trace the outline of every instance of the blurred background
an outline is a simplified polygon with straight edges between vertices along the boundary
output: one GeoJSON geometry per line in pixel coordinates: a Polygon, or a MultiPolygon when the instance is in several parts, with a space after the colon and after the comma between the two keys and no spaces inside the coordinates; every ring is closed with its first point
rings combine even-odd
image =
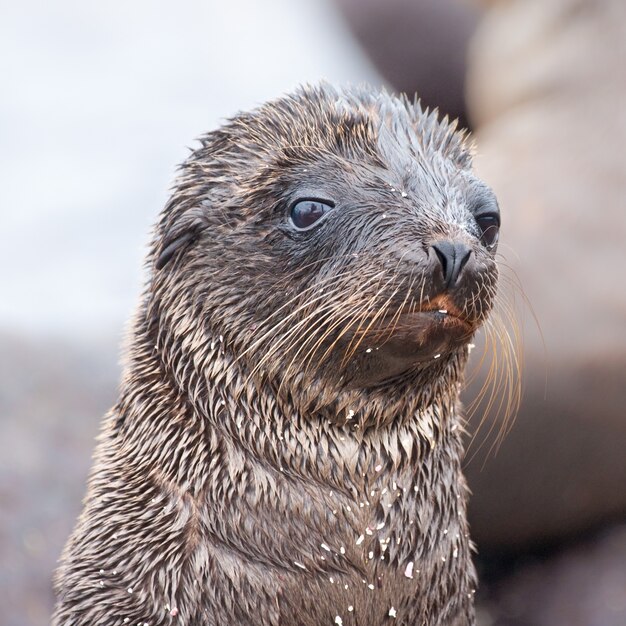
{"type": "MultiPolygon", "coordinates": [[[[504,222],[500,247],[503,301],[516,309],[516,329],[523,335],[522,398],[515,424],[501,445],[494,446],[505,413],[493,410],[471,444],[466,469],[473,492],[470,515],[480,571],[479,617],[481,626],[624,626],[626,620],[626,211],[626,4],[621,0],[266,0],[200,0],[123,2],[1,0],[0,31],[0,626],[47,625],[53,600],[50,581],[55,564],[79,511],[98,423],[117,395],[119,345],[142,284],[142,263],[151,226],[164,203],[176,169],[196,137],[240,109],[247,109],[307,81],[364,82],[421,95],[424,102],[460,119],[476,133],[476,170],[498,193],[504,222]]],[[[481,370],[466,394],[468,404],[476,397],[485,374],[481,370]]],[[[470,432],[477,432],[480,410],[470,420],[470,432]]]]}

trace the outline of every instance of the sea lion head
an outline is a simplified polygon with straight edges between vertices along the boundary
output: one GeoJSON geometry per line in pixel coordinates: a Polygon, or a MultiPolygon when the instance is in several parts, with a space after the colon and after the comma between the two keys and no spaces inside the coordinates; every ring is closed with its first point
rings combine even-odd
{"type": "Polygon", "coordinates": [[[201,139],[201,145],[184,163],[173,194],[158,223],[151,258],[152,275],[147,300],[148,325],[165,362],[181,378],[188,364],[211,380],[216,351],[229,362],[230,376],[241,376],[246,385],[269,388],[301,409],[341,411],[376,397],[412,393],[436,397],[437,389],[455,386],[467,355],[467,346],[492,307],[497,279],[495,256],[500,218],[494,194],[471,171],[470,147],[453,125],[406,99],[355,87],[340,90],[324,85],[305,88],[236,117],[201,139]]]}

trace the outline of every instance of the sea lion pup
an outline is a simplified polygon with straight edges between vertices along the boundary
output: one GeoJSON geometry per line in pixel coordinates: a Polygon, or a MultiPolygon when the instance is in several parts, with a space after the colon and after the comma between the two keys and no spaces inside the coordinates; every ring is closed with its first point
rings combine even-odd
{"type": "Polygon", "coordinates": [[[474,571],[465,513],[467,490],[461,471],[462,429],[458,396],[470,340],[492,306],[497,274],[494,256],[500,218],[493,194],[470,172],[470,155],[463,137],[452,126],[404,99],[362,89],[337,89],[324,85],[306,88],[238,116],[205,137],[184,164],[173,193],[160,218],[148,260],[149,278],[132,330],[120,399],[105,421],[82,514],[62,558],[56,581],[58,599],[54,625],[273,625],[290,626],[473,625],[474,571]]]}

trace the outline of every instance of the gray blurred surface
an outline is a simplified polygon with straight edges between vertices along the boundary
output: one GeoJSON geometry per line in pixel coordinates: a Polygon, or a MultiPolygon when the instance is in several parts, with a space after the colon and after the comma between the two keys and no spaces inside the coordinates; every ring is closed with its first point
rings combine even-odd
{"type": "Polygon", "coordinates": [[[3,2],[0,23],[0,172],[0,229],[3,244],[0,248],[0,325],[25,331],[115,332],[127,317],[139,290],[141,265],[150,227],[165,200],[178,163],[184,159],[194,139],[240,109],[248,109],[305,81],[380,82],[327,2],[275,0],[271,2],[183,0],[174,4],[162,1],[96,2],[27,0],[17,3],[3,2]]]}

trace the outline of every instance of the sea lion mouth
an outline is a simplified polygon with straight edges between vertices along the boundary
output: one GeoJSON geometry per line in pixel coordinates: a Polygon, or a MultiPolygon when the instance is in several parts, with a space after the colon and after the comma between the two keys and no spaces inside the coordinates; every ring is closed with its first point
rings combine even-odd
{"type": "Polygon", "coordinates": [[[392,353],[397,357],[404,356],[422,360],[439,356],[469,341],[477,328],[477,324],[471,322],[453,310],[445,309],[425,309],[419,311],[401,314],[395,318],[384,320],[368,333],[370,339],[380,342],[377,347],[379,352],[392,353]]]}
{"type": "Polygon", "coordinates": [[[401,334],[407,333],[410,335],[420,336],[426,333],[442,330],[446,332],[466,334],[475,332],[475,324],[470,323],[466,318],[452,311],[445,309],[427,309],[411,313],[406,313],[399,316],[398,320],[397,329],[391,328],[391,336],[395,335],[398,328],[401,334]]]}
{"type": "Polygon", "coordinates": [[[352,346],[358,343],[358,349],[353,354],[365,352],[366,357],[383,360],[399,361],[408,365],[427,361],[438,358],[469,342],[478,327],[478,322],[467,318],[454,308],[426,308],[421,310],[403,313],[385,317],[371,323],[357,330],[352,340],[352,346]]]}
{"type": "Polygon", "coordinates": [[[449,355],[470,342],[479,325],[479,321],[474,321],[463,316],[455,309],[430,308],[384,317],[364,325],[349,336],[343,336],[347,341],[342,365],[353,364],[354,368],[350,382],[351,387],[378,385],[395,378],[418,366],[437,363],[439,359],[449,355]]]}

